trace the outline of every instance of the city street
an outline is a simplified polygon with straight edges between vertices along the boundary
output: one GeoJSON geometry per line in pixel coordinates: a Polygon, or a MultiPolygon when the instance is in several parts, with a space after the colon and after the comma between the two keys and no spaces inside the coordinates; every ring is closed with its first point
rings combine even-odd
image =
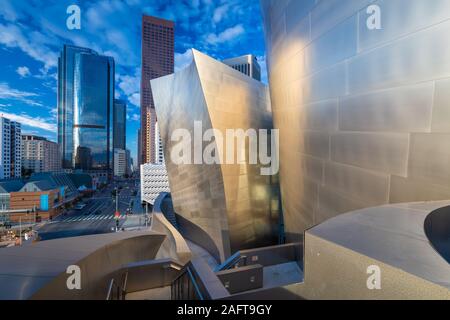
{"type": "Polygon", "coordinates": [[[122,187],[119,193],[119,211],[121,215],[119,221],[119,228],[122,228],[127,219],[127,211],[132,201],[141,201],[132,195],[137,189],[136,180],[128,180],[124,182],[117,182],[113,183],[100,192],[98,192],[91,198],[85,201],[86,206],[80,210],[73,209],[49,222],[37,229],[41,240],[48,240],[67,237],[72,237],[95,234],[114,232],[116,225],[115,213],[116,209],[115,199],[112,195],[112,191],[117,187],[122,187]]]}

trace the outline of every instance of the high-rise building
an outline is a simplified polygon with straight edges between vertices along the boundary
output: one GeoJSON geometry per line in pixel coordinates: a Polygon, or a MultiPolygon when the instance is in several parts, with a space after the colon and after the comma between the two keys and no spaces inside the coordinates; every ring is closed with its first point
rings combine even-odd
{"type": "Polygon", "coordinates": [[[22,157],[21,148],[21,123],[15,122],[3,117],[0,117],[0,179],[7,179],[15,177],[21,177],[21,161],[22,157]]]}
{"type": "Polygon", "coordinates": [[[114,81],[115,67],[113,58],[99,55],[94,50],[65,45],[58,62],[58,141],[64,169],[81,169],[87,171],[100,171],[111,172],[113,163],[113,136],[112,132],[113,122],[112,118],[114,101],[114,81]]]}
{"type": "Polygon", "coordinates": [[[114,176],[118,177],[122,177],[126,175],[127,173],[127,154],[126,150],[120,149],[114,149],[114,176]]]}
{"type": "Polygon", "coordinates": [[[61,170],[61,159],[57,142],[48,141],[46,138],[30,135],[22,135],[22,168],[33,173],[52,172],[57,172],[61,170]]]}
{"type": "Polygon", "coordinates": [[[129,176],[133,173],[132,166],[133,168],[133,161],[131,155],[131,153],[129,149],[126,149],[126,170],[125,174],[129,176]]]}
{"type": "Polygon", "coordinates": [[[155,135],[155,164],[164,164],[164,153],[163,146],[160,133],[159,130],[158,124],[156,124],[155,135]]]}
{"type": "Polygon", "coordinates": [[[114,100],[113,124],[113,143],[114,149],[121,149],[126,150],[126,124],[127,106],[125,101],[119,100],[114,100]]]}
{"type": "Polygon", "coordinates": [[[155,143],[156,117],[152,92],[150,84],[150,80],[173,73],[174,71],[174,22],[154,17],[144,15],[142,19],[142,64],[141,87],[141,135],[139,159],[141,163],[153,163],[156,161],[155,156],[155,143]]]}
{"type": "Polygon", "coordinates": [[[242,56],[223,60],[223,63],[228,65],[234,69],[256,80],[261,81],[261,68],[258,62],[256,57],[253,55],[246,55],[242,56]]]}

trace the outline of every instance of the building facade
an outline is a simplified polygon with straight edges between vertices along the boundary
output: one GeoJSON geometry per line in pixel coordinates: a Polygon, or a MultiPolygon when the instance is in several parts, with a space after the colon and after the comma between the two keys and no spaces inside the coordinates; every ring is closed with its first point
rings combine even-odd
{"type": "Polygon", "coordinates": [[[131,152],[128,148],[126,151],[126,175],[131,176],[133,173],[133,160],[131,156],[131,152]]]}
{"type": "Polygon", "coordinates": [[[158,124],[156,124],[155,137],[155,164],[164,164],[164,152],[163,145],[160,133],[158,124]]]}
{"type": "Polygon", "coordinates": [[[345,212],[391,203],[450,199],[450,168],[448,160],[450,155],[450,115],[448,102],[450,98],[450,44],[446,40],[450,31],[450,2],[443,0],[428,2],[419,0],[397,1],[372,1],[310,0],[281,1],[273,0],[262,0],[268,56],[269,78],[275,125],[280,131],[280,178],[286,229],[289,240],[298,240],[306,229],[345,212]]]}
{"type": "Polygon", "coordinates": [[[0,116],[0,180],[12,178],[16,177],[21,178],[22,163],[21,140],[21,124],[0,116]]]}
{"type": "Polygon", "coordinates": [[[52,172],[57,172],[61,171],[61,159],[58,144],[54,142],[49,141],[45,138],[31,135],[22,135],[22,166],[24,170],[31,173],[52,172]]]}
{"type": "Polygon", "coordinates": [[[154,205],[155,201],[160,194],[164,192],[170,192],[168,176],[167,171],[165,165],[161,164],[151,164],[147,164],[141,165],[141,175],[140,173],[141,181],[141,203],[148,203],[154,205]]]}
{"type": "Polygon", "coordinates": [[[144,15],[142,19],[142,63],[141,86],[141,121],[140,164],[155,163],[155,134],[157,118],[153,98],[150,80],[170,74],[174,72],[174,22],[144,15]]]}
{"type": "Polygon", "coordinates": [[[121,149],[126,150],[126,129],[127,105],[125,101],[114,99],[113,123],[113,149],[121,149]]]}
{"type": "Polygon", "coordinates": [[[119,177],[124,177],[127,173],[127,154],[126,150],[120,149],[115,149],[114,152],[114,176],[119,177]]]}
{"type": "MultiPolygon", "coordinates": [[[[276,244],[280,230],[279,226],[278,185],[275,176],[266,176],[261,174],[261,163],[252,164],[249,160],[227,163],[222,162],[209,164],[205,162],[185,161],[178,163],[173,162],[171,155],[181,143],[172,141],[172,134],[180,129],[194,132],[196,124],[201,123],[201,130],[214,129],[214,138],[219,140],[219,134],[226,135],[227,129],[257,130],[272,129],[269,94],[267,87],[261,83],[193,49],[194,61],[189,67],[172,75],[153,80],[152,85],[164,149],[165,160],[169,177],[170,187],[175,211],[184,218],[203,230],[209,239],[196,239],[200,243],[214,242],[208,250],[220,260],[225,259],[238,250],[276,244]]],[[[187,150],[194,154],[194,145],[187,144],[187,150]]],[[[244,146],[245,151],[249,153],[249,148],[244,146]]],[[[216,151],[218,155],[223,151],[216,151]]],[[[200,235],[196,233],[193,237],[200,235]]]]}
{"type": "Polygon", "coordinates": [[[112,170],[113,152],[113,131],[114,83],[115,67],[114,60],[109,57],[99,55],[93,50],[65,45],[62,50],[58,65],[58,141],[62,158],[63,168],[67,169],[96,170],[108,172],[112,170]]]}
{"type": "Polygon", "coordinates": [[[14,222],[22,221],[23,222],[36,222],[42,219],[50,219],[57,215],[61,212],[61,205],[64,199],[62,189],[54,186],[48,181],[42,180],[44,181],[32,181],[25,184],[19,191],[10,193],[10,209],[14,212],[10,214],[10,220],[14,222]]]}
{"type": "Polygon", "coordinates": [[[258,62],[256,57],[253,55],[246,55],[238,57],[224,60],[223,59],[223,63],[244,74],[256,80],[261,81],[261,68],[258,62]]]}

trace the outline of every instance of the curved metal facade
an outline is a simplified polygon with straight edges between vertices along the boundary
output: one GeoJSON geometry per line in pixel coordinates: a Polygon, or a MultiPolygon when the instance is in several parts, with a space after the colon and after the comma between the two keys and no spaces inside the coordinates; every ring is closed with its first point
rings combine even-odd
{"type": "Polygon", "coordinates": [[[280,129],[280,180],[287,237],[292,240],[299,239],[304,230],[339,214],[357,209],[390,203],[448,199],[450,195],[450,43],[447,39],[450,32],[450,2],[446,0],[425,1],[419,0],[261,0],[266,36],[272,105],[275,127],[280,129]]]}
{"type": "MultiPolygon", "coordinates": [[[[260,175],[260,165],[250,165],[248,161],[244,164],[186,164],[176,165],[171,160],[171,151],[179,142],[171,141],[172,133],[178,129],[187,129],[194,138],[194,121],[201,121],[203,132],[208,129],[219,130],[225,138],[225,129],[272,129],[269,94],[266,86],[215,60],[194,50],[194,62],[187,68],[175,74],[151,81],[160,132],[164,147],[165,159],[174,206],[176,212],[201,228],[209,235],[216,245],[222,260],[227,258],[233,252],[241,249],[275,244],[278,236],[278,183],[274,177],[260,175]]],[[[192,156],[194,153],[193,142],[191,144],[192,156]]]]}

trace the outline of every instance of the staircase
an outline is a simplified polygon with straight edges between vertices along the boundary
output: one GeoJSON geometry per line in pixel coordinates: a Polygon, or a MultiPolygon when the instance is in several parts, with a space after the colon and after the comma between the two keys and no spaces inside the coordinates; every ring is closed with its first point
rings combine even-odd
{"type": "Polygon", "coordinates": [[[170,197],[166,197],[163,201],[162,205],[161,206],[162,211],[167,220],[178,230],[179,230],[178,224],[177,222],[175,213],[173,207],[172,201],[170,197]]]}

